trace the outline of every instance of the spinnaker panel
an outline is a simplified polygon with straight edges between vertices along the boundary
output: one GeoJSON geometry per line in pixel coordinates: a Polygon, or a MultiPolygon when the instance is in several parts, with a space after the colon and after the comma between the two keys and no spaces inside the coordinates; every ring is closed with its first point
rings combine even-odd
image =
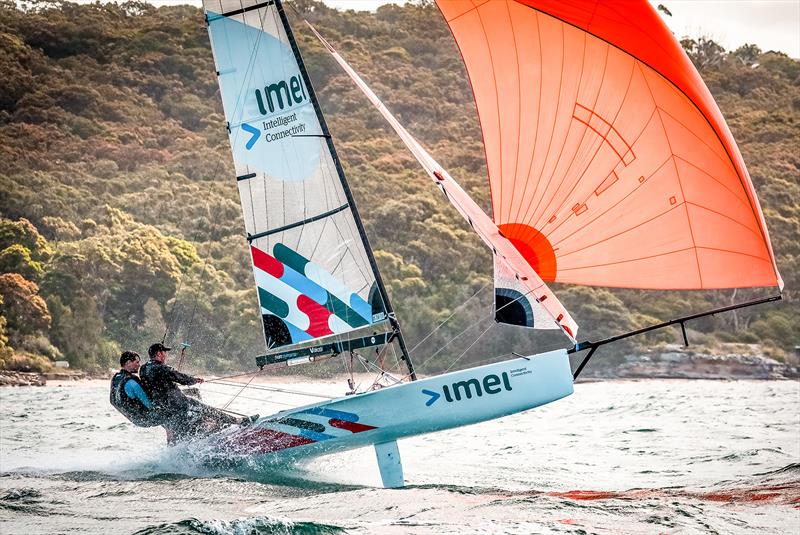
{"type": "Polygon", "coordinates": [[[391,331],[387,305],[378,284],[364,236],[359,231],[353,208],[335,160],[332,145],[314,106],[313,95],[275,2],[259,0],[205,0],[204,3],[232,150],[268,351],[287,351],[299,345],[317,345],[391,331]]]}
{"type": "Polygon", "coordinates": [[[436,0],[458,44],[470,78],[484,138],[495,223],[544,280],[606,286],[663,289],[693,289],[781,285],[764,219],[742,157],[711,95],[680,46],[648,2],[600,2],[593,0],[510,0],[472,1],[436,0]]]}

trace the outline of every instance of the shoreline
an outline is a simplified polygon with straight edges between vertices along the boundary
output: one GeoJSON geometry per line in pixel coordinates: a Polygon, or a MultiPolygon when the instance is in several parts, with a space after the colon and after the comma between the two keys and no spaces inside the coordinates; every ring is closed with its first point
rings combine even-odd
{"type": "MultiPolygon", "coordinates": [[[[715,354],[697,351],[676,345],[665,346],[656,351],[624,355],[611,365],[603,361],[603,354],[591,362],[577,382],[590,382],[612,380],[649,380],[653,379],[714,380],[800,380],[800,365],[781,362],[765,355],[760,346],[732,345],[720,348],[726,353],[719,352],[715,354]]],[[[46,373],[22,372],[0,370],[0,386],[67,386],[99,381],[107,384],[114,372],[102,373],[63,369],[55,369],[46,373]]],[[[198,371],[198,375],[214,382],[225,381],[231,383],[250,381],[255,384],[273,384],[307,382],[338,384],[344,376],[324,377],[310,375],[281,373],[273,375],[261,374],[255,377],[256,371],[247,371],[240,374],[217,375],[198,371]]],[[[375,378],[375,374],[361,373],[355,375],[356,383],[369,383],[375,378]]],[[[420,378],[432,377],[437,374],[420,375],[420,378]]],[[[573,368],[579,360],[573,359],[573,368]]]]}
{"type": "MultiPolygon", "coordinates": [[[[795,381],[800,379],[800,373],[786,374],[771,374],[753,373],[745,375],[741,374],[722,374],[718,369],[714,372],[670,373],[654,368],[637,367],[636,372],[616,373],[611,370],[600,370],[594,373],[584,373],[575,383],[588,383],[614,381],[636,382],[652,380],[715,381],[795,381]]],[[[10,372],[16,375],[26,376],[19,381],[8,381],[8,372],[0,371],[0,388],[32,386],[45,387],[65,387],[76,386],[107,385],[111,377],[88,376],[69,378],[46,379],[45,374],[19,372],[10,372]]],[[[306,382],[328,383],[332,386],[345,382],[344,376],[337,378],[333,377],[321,378],[298,374],[292,375],[258,377],[250,384],[290,384],[306,382]]],[[[214,375],[206,375],[207,381],[217,379],[214,375]]],[[[435,375],[421,375],[421,380],[435,375]]],[[[215,380],[209,384],[216,384],[215,380]]]]}

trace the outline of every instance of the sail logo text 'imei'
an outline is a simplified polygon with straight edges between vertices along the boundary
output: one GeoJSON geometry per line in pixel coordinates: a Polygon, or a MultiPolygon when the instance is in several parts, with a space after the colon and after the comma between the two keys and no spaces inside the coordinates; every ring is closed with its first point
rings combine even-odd
{"type": "Polygon", "coordinates": [[[500,376],[493,374],[486,375],[482,380],[475,378],[455,382],[450,385],[442,385],[442,393],[436,392],[424,388],[421,392],[431,397],[426,402],[426,406],[430,406],[441,397],[442,394],[448,403],[460,401],[463,399],[471,399],[474,397],[482,397],[484,393],[490,395],[498,394],[504,391],[511,391],[512,388],[508,374],[503,371],[500,376]]]}
{"type": "Polygon", "coordinates": [[[259,111],[262,115],[266,115],[293,105],[302,103],[308,99],[304,86],[299,76],[291,76],[288,81],[282,80],[272,84],[266,85],[263,89],[263,94],[261,89],[255,89],[255,95],[259,111]]]}

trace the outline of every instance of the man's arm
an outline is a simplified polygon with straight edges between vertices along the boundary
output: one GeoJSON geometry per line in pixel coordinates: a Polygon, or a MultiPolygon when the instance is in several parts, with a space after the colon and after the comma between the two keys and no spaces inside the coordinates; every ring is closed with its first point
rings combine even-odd
{"type": "Polygon", "coordinates": [[[137,399],[146,407],[151,410],[152,404],[144,391],[138,383],[134,380],[128,380],[125,386],[125,392],[130,398],[137,399]]]}
{"type": "Polygon", "coordinates": [[[164,365],[165,374],[170,380],[179,384],[187,386],[192,385],[203,382],[203,379],[186,374],[180,372],[169,366],[164,365]]]}

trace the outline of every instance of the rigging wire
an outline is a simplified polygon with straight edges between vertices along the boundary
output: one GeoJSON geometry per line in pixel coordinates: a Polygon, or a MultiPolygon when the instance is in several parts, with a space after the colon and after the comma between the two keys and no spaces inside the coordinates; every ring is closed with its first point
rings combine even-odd
{"type": "MultiPolygon", "coordinates": [[[[298,395],[328,399],[335,399],[335,397],[317,393],[307,392],[263,385],[250,385],[248,389],[285,393],[298,395]]],[[[231,382],[225,383],[219,382],[220,385],[225,386],[239,386],[243,383],[231,382]]]]}
{"type": "MultiPolygon", "coordinates": [[[[430,361],[448,346],[458,338],[474,327],[478,325],[485,320],[496,315],[494,314],[515,303],[533,292],[533,290],[529,290],[526,293],[493,310],[488,314],[481,317],[454,336],[435,352],[417,367],[421,368],[430,361]]],[[[493,324],[479,335],[467,349],[469,349],[495,324],[493,324]]],[[[455,362],[446,369],[450,370],[455,363],[455,362]]],[[[463,352],[456,360],[460,359],[463,355],[463,352]]],[[[408,374],[402,378],[407,378],[408,374]]]]}
{"type": "Polygon", "coordinates": [[[458,361],[479,341],[489,330],[493,328],[496,324],[494,321],[457,357],[445,371],[444,373],[449,372],[458,361]]]}
{"type": "Polygon", "coordinates": [[[244,373],[239,373],[223,376],[217,377],[210,379],[205,380],[204,383],[213,383],[223,381],[231,378],[240,377],[250,376],[252,372],[246,372],[244,373]]]}
{"type": "Polygon", "coordinates": [[[235,399],[246,389],[255,378],[258,375],[263,372],[260,369],[254,373],[247,382],[241,388],[226,404],[221,407],[221,410],[226,410],[235,399]]]}
{"type": "MultiPolygon", "coordinates": [[[[245,399],[262,403],[268,403],[290,407],[295,407],[295,405],[293,404],[277,401],[271,399],[257,398],[244,395],[239,395],[237,399],[245,399]]],[[[220,390],[210,389],[205,388],[202,390],[218,394],[223,394],[228,395],[228,393],[220,390]]],[[[227,412],[233,412],[228,410],[227,412]]]]}
{"type": "Polygon", "coordinates": [[[448,322],[458,313],[463,310],[467,303],[468,303],[473,299],[492,283],[487,283],[479,289],[470,297],[460,305],[444,320],[429,333],[412,348],[409,350],[409,354],[413,353],[417,348],[448,322]]]}

